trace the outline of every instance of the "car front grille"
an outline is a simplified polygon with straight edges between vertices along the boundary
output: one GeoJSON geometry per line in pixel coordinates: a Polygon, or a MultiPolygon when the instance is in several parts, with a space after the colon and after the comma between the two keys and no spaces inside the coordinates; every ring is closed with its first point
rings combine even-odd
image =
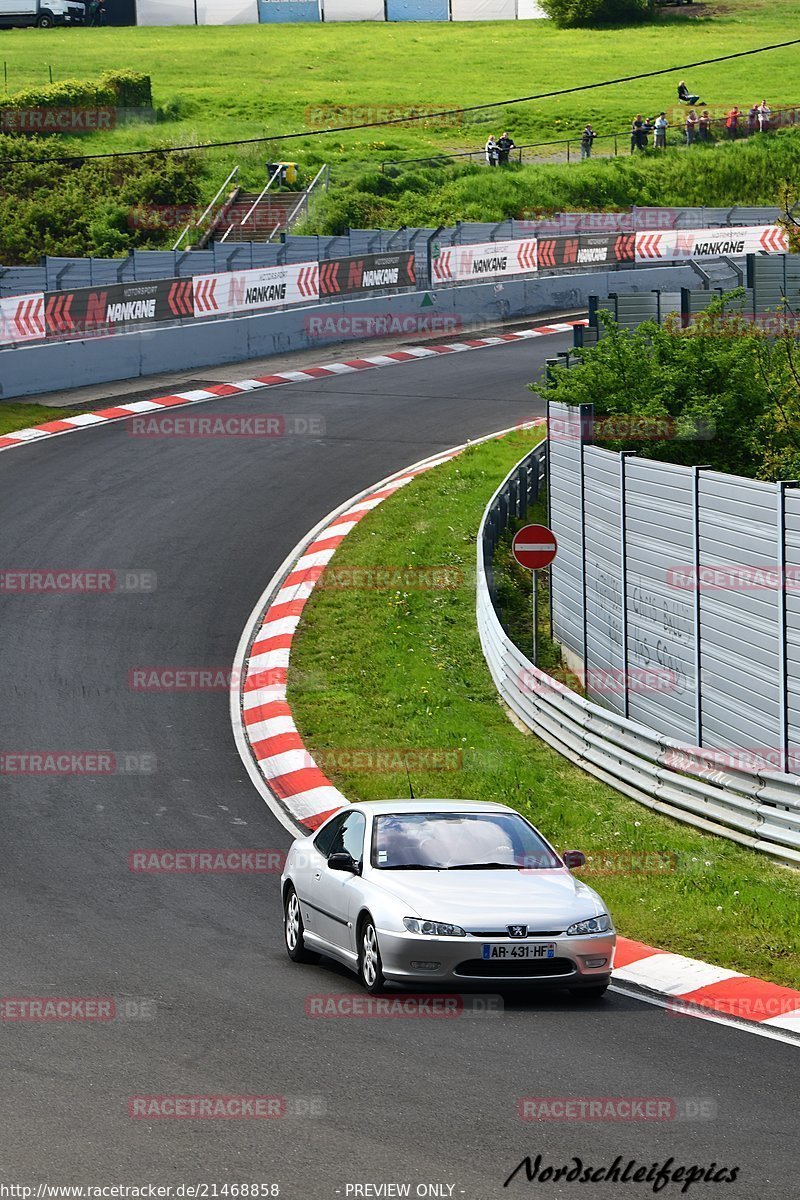
{"type": "Polygon", "coordinates": [[[562,976],[566,977],[575,974],[575,966],[571,959],[553,957],[549,959],[540,959],[507,961],[475,959],[466,960],[458,964],[454,971],[455,975],[465,977],[494,978],[528,978],[562,976]]]}
{"type": "MultiPolygon", "coordinates": [[[[503,929],[470,931],[467,931],[469,936],[480,938],[498,938],[509,939],[508,927],[503,929]]],[[[528,930],[526,938],[555,937],[562,936],[564,932],[563,928],[555,930],[528,930]]],[[[521,941],[525,939],[511,939],[515,941],[521,941]]]]}

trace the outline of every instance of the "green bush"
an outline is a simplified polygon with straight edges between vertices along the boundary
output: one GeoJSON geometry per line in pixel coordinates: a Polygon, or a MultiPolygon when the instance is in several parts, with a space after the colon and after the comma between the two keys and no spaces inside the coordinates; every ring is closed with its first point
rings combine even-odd
{"type": "Polygon", "coordinates": [[[142,214],[150,216],[163,205],[198,204],[207,188],[200,157],[191,154],[167,155],[156,152],[127,160],[74,160],[71,164],[52,160],[63,152],[64,141],[59,137],[40,139],[0,136],[0,160],[4,165],[0,177],[0,263],[37,263],[41,255],[122,255],[131,249],[163,246],[176,240],[173,224],[141,219],[142,214]]]}
{"type": "Polygon", "coordinates": [[[101,85],[109,88],[114,95],[116,106],[134,108],[152,108],[152,96],[151,79],[149,75],[133,71],[105,72],[100,78],[101,85]]]}
{"type": "Polygon", "coordinates": [[[552,369],[553,385],[547,389],[549,399],[570,405],[593,403],[598,443],[611,450],[633,450],[638,456],[688,465],[704,464],[718,471],[767,480],[798,477],[800,463],[800,352],[791,327],[773,337],[736,312],[741,291],[718,298],[685,329],[670,321],[664,327],[649,321],[632,331],[619,327],[608,312],[599,314],[605,332],[596,346],[581,352],[582,362],[570,368],[559,366],[552,369]],[[604,426],[602,418],[626,417],[624,421],[611,420],[604,426]]]}
{"type": "Polygon", "coordinates": [[[648,0],[541,0],[541,6],[559,28],[585,27],[631,23],[648,19],[653,14],[648,0]]]}
{"type": "Polygon", "coordinates": [[[119,72],[106,72],[97,81],[70,79],[36,88],[27,89],[13,94],[4,100],[4,107],[16,109],[45,107],[50,108],[100,106],[129,107],[152,107],[151,80],[149,75],[131,71],[119,72]]]}

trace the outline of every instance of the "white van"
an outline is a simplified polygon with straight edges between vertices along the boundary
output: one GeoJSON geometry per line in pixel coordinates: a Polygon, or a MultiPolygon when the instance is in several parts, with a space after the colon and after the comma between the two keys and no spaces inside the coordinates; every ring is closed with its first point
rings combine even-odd
{"type": "Polygon", "coordinates": [[[47,28],[59,25],[79,25],[85,22],[85,5],[74,0],[0,0],[0,27],[24,27],[37,26],[41,28],[47,28]]]}

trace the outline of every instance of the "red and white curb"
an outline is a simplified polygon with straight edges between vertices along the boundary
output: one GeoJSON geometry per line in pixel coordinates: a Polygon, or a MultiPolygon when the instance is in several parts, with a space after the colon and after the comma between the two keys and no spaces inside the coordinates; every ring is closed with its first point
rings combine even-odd
{"type": "MultiPolygon", "coordinates": [[[[460,454],[468,443],[419,462],[351,498],[323,519],[295,548],[276,572],[260,599],[243,634],[236,652],[231,693],[231,717],[238,749],[251,778],[278,818],[294,834],[311,831],[349,801],[326,777],[307,750],[296,727],[285,695],[291,646],[303,610],[313,590],[341,542],[366,514],[422,473],[460,454]]],[[[540,418],[518,428],[544,423],[540,418]]]]}
{"type": "MultiPolygon", "coordinates": [[[[237,647],[231,693],[231,716],[237,748],[253,782],[278,819],[294,836],[308,833],[349,802],[318,767],[297,730],[285,693],[292,642],[305,606],[323,572],[346,536],[366,515],[417,476],[459,455],[468,446],[502,436],[508,429],[428,458],[387,478],[338,507],[309,532],[279,568],[258,603],[237,647]]],[[[651,1000],[676,1015],[696,1016],[757,1031],[790,1043],[800,1036],[800,992],[679,954],[675,954],[620,936],[617,941],[613,981],[618,991],[626,984],[651,994],[651,1000]]],[[[542,418],[516,428],[544,424],[542,418]]],[[[645,998],[638,991],[630,993],[638,999],[645,998]]]]}
{"type": "Polygon", "coordinates": [[[488,337],[441,344],[412,347],[390,353],[340,361],[238,381],[234,383],[213,385],[206,389],[189,391],[126,404],[55,420],[0,436],[0,452],[65,434],[175,407],[200,404],[219,399],[292,383],[312,381],[410,361],[505,344],[571,331],[575,325],[586,325],[586,320],[570,320],[488,337]]]}

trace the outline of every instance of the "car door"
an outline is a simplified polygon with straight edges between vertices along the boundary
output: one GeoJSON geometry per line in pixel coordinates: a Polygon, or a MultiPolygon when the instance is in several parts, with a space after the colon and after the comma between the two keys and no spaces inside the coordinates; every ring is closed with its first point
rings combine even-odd
{"type": "Polygon", "coordinates": [[[304,925],[308,933],[321,937],[327,937],[322,931],[321,916],[318,905],[319,881],[334,839],[346,817],[346,812],[341,812],[333,817],[321,828],[312,842],[304,844],[303,849],[298,852],[292,864],[292,880],[300,902],[304,925]]]}
{"type": "MultiPolygon", "coordinates": [[[[350,914],[354,892],[359,892],[360,877],[348,872],[330,870],[326,861],[316,880],[316,904],[321,935],[335,947],[352,952],[354,948],[354,936],[352,931],[350,914]]],[[[353,811],[347,814],[332,841],[328,855],[343,851],[349,853],[356,863],[363,864],[366,818],[362,813],[353,811]]]]}

